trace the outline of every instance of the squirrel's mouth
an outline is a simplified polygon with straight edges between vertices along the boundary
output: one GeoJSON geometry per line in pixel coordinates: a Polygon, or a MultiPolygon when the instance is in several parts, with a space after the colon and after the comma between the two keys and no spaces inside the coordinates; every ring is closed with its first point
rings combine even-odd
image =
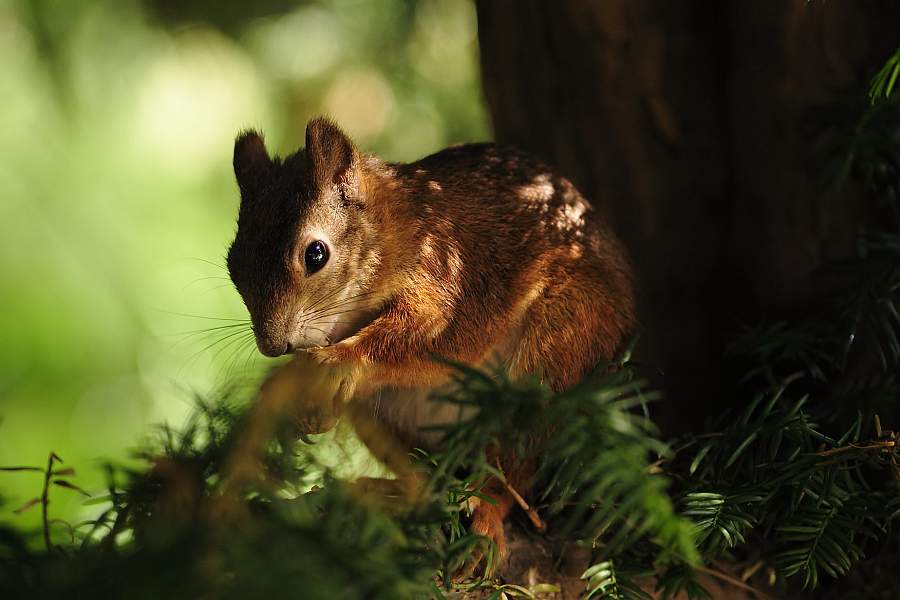
{"type": "Polygon", "coordinates": [[[383,307],[372,308],[372,309],[356,311],[349,315],[347,319],[341,320],[334,324],[327,336],[328,341],[327,345],[335,344],[343,340],[356,334],[375,320],[383,311],[383,307]]]}
{"type": "MultiPolygon", "coordinates": [[[[295,314],[288,324],[271,332],[273,334],[281,333],[280,339],[283,343],[279,345],[277,354],[262,352],[268,356],[276,356],[282,353],[289,354],[334,345],[358,333],[381,315],[386,307],[388,301],[384,299],[368,300],[365,306],[352,307],[348,310],[341,310],[338,306],[327,309],[323,315],[320,310],[309,315],[295,314]]],[[[259,335],[258,344],[262,348],[277,345],[272,343],[259,344],[259,335]]]]}
{"type": "Polygon", "coordinates": [[[325,347],[336,344],[358,333],[381,315],[384,309],[383,303],[378,306],[351,311],[341,315],[331,323],[326,324],[313,320],[301,325],[291,341],[285,354],[306,350],[313,348],[325,347]]]}

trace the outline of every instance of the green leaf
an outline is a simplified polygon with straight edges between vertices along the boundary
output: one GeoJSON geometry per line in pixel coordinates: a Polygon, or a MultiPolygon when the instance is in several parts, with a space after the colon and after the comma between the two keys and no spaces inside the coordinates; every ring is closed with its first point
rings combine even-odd
{"type": "Polygon", "coordinates": [[[753,433],[749,434],[728,459],[723,468],[727,469],[735,462],[751,443],[755,440],[759,433],[755,431],[753,433]]]}
{"type": "Polygon", "coordinates": [[[41,503],[41,497],[37,497],[29,500],[22,505],[18,508],[13,511],[16,514],[20,514],[41,503]]]}
{"type": "Polygon", "coordinates": [[[64,488],[76,491],[80,493],[89,498],[91,497],[91,494],[79,487],[66,480],[57,479],[52,481],[53,484],[64,488]]]}
{"type": "Polygon", "coordinates": [[[705,457],[713,447],[712,443],[710,443],[701,448],[700,450],[696,455],[691,464],[689,468],[689,474],[693,475],[705,457]]]}

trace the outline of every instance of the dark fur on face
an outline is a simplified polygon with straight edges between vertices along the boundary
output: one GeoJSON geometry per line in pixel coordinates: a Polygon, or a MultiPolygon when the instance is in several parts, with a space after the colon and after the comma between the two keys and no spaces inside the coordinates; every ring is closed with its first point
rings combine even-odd
{"type": "Polygon", "coordinates": [[[234,150],[234,169],[241,195],[237,234],[228,252],[227,265],[233,282],[248,308],[260,351],[267,356],[276,356],[300,348],[327,345],[350,334],[361,318],[362,302],[353,303],[351,298],[365,292],[367,266],[363,262],[371,263],[373,240],[366,239],[372,228],[367,225],[360,176],[360,157],[350,140],[334,125],[323,118],[309,122],[306,134],[306,147],[283,159],[269,157],[261,134],[247,130],[236,139],[234,150]],[[329,253],[328,261],[320,271],[310,272],[304,261],[305,250],[315,241],[325,242],[329,253]]]}

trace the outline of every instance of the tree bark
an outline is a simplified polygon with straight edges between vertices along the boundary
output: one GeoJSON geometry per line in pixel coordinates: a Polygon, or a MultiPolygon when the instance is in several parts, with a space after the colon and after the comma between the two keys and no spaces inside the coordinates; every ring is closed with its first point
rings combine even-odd
{"type": "Polygon", "coordinates": [[[867,81],[900,40],[900,5],[889,0],[809,2],[805,0],[737,0],[726,2],[627,0],[477,0],[484,91],[498,141],[512,143],[542,157],[570,178],[610,220],[630,251],[638,276],[642,330],[638,358],[668,397],[657,413],[670,432],[691,427],[723,408],[723,349],[739,328],[807,309],[822,295],[817,274],[831,259],[852,254],[854,238],[866,215],[852,192],[825,193],[820,183],[816,140],[821,132],[810,119],[813,109],[833,103],[847,91],[863,94],[867,81]]]}

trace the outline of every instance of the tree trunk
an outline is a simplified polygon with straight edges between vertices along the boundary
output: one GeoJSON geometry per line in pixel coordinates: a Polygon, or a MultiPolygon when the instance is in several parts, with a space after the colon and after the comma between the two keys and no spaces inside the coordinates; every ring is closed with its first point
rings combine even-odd
{"type": "Polygon", "coordinates": [[[723,349],[738,328],[806,309],[822,294],[817,273],[833,258],[849,255],[865,215],[853,192],[825,193],[819,181],[815,123],[808,123],[812,109],[830,104],[848,91],[863,94],[867,80],[899,42],[900,5],[889,0],[809,2],[800,0],[706,2],[634,0],[477,0],[484,89],[498,141],[512,143],[541,156],[569,177],[608,217],[630,251],[638,274],[642,330],[638,359],[649,366],[647,375],[663,386],[668,399],[657,413],[670,431],[691,427],[723,407],[723,349]]]}

